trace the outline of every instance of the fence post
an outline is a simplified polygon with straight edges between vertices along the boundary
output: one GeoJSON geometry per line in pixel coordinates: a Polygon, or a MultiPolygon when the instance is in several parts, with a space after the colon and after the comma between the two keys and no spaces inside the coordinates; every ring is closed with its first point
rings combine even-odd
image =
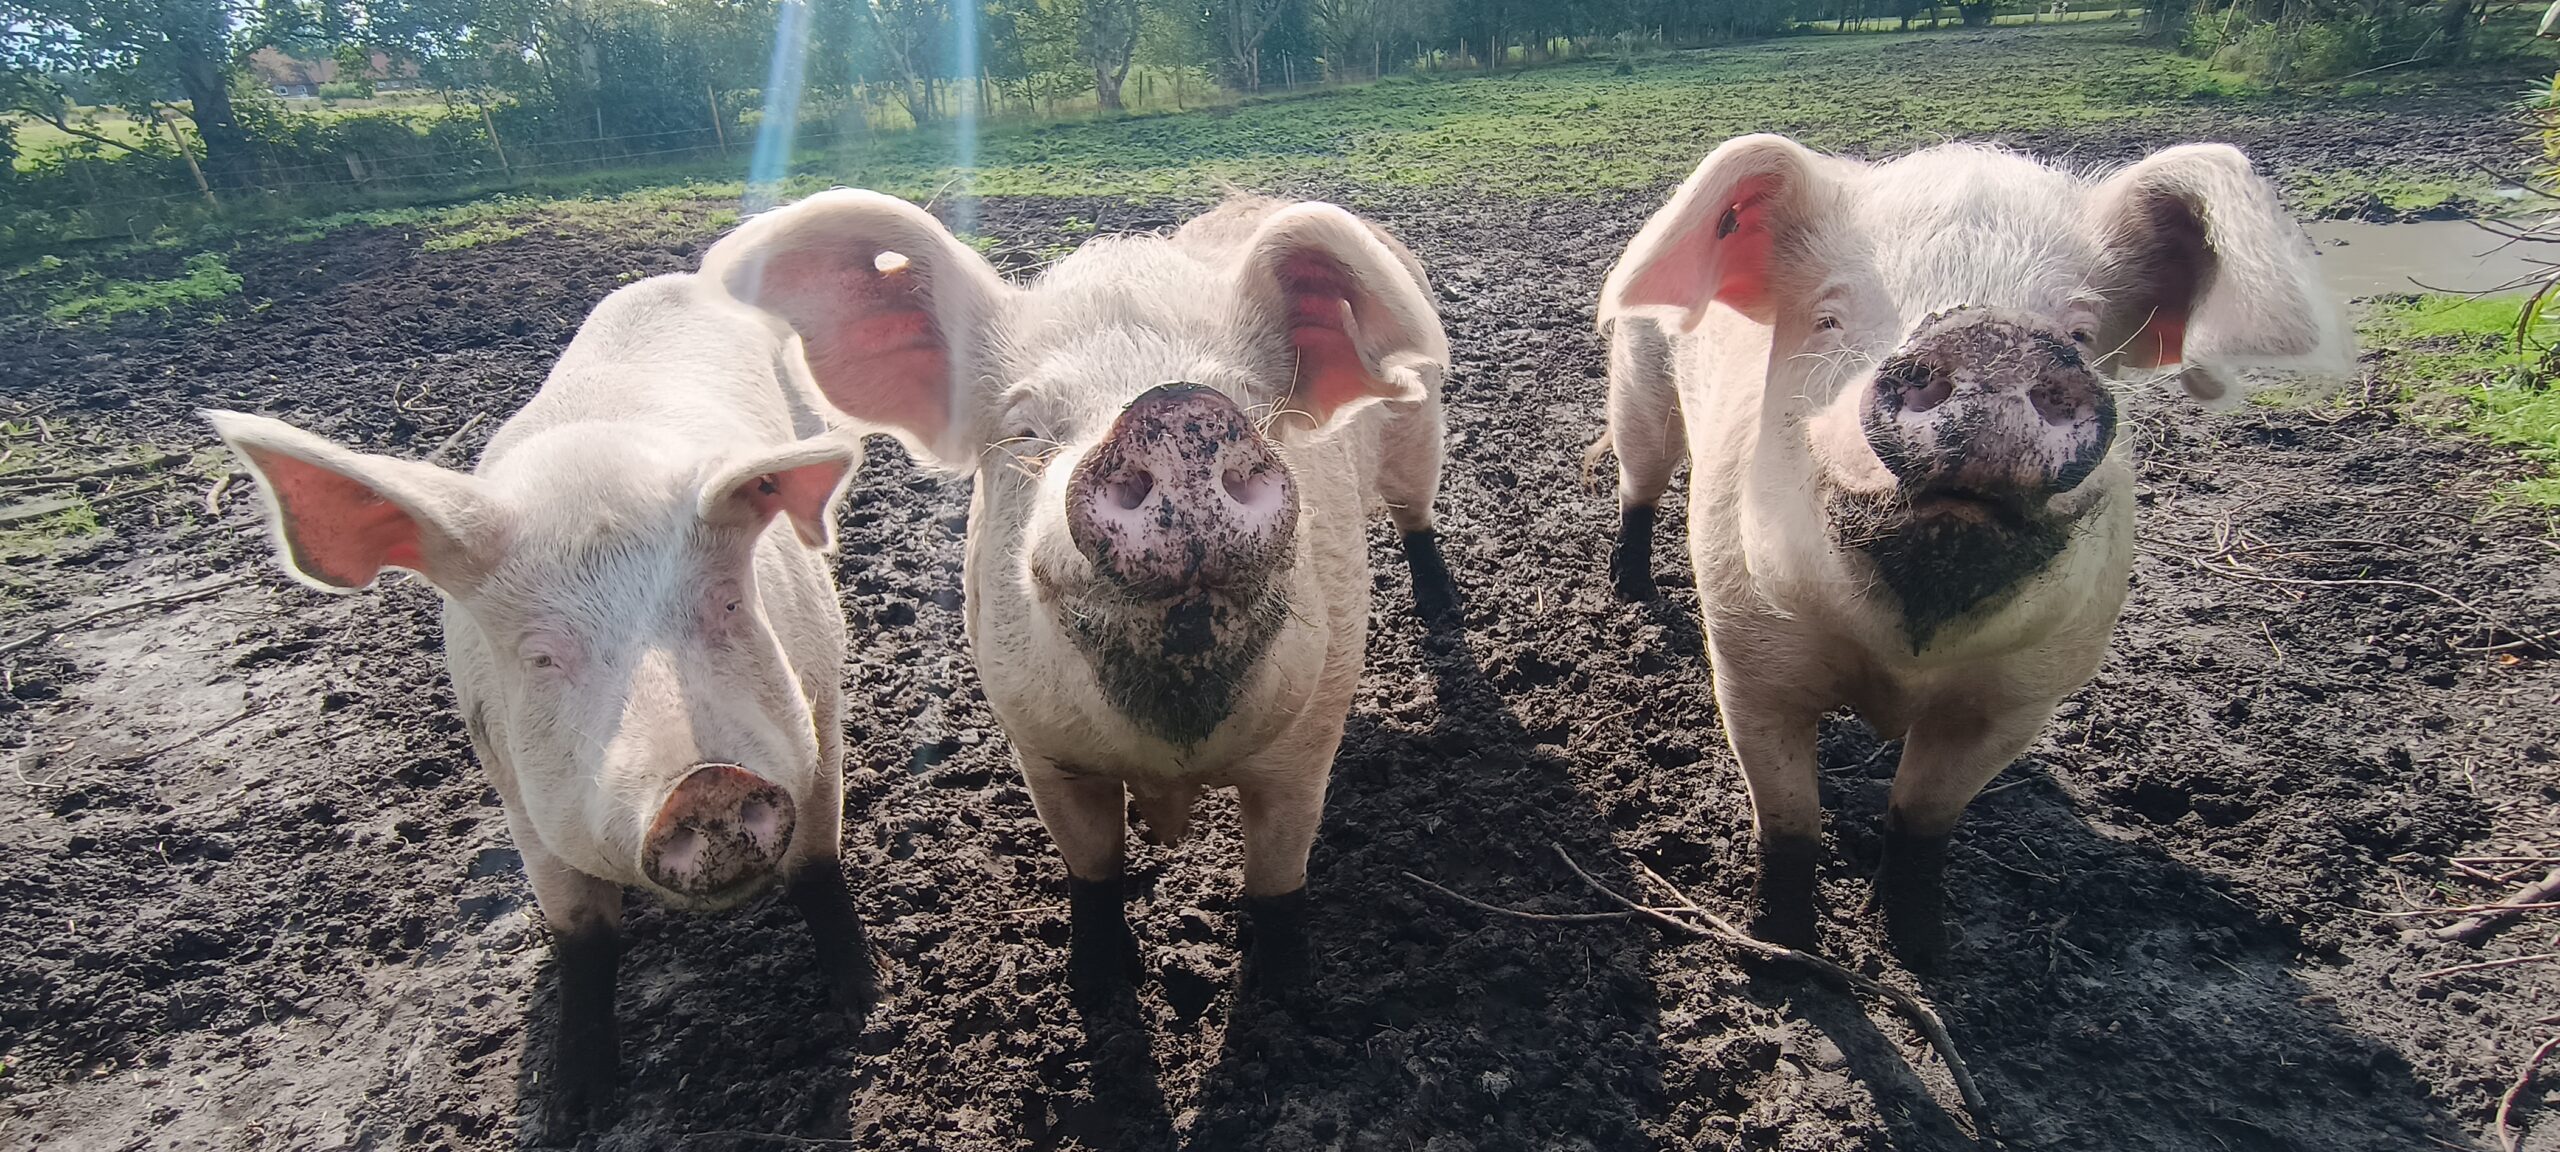
{"type": "Polygon", "coordinates": [[[508,180],[512,183],[512,167],[484,98],[479,104],[480,113],[493,150],[501,164],[503,172],[508,180]]]}
{"type": "Polygon", "coordinates": [[[172,119],[164,117],[164,112],[155,105],[152,109],[153,117],[167,133],[169,138],[184,160],[200,192],[208,206],[219,212],[221,206],[192,152],[176,129],[172,119]]]}
{"type": "Polygon", "coordinates": [[[730,155],[725,136],[725,131],[715,95],[711,86],[706,83],[706,100],[709,106],[712,126],[722,154],[725,160],[730,155]]]}

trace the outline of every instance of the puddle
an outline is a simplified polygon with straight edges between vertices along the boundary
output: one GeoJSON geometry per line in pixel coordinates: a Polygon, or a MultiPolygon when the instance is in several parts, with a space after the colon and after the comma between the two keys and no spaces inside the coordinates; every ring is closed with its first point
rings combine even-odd
{"type": "Polygon", "coordinates": [[[2538,271],[2531,260],[2560,261],[2560,243],[2508,243],[2505,239],[2465,220],[2402,222],[2317,221],[2305,224],[2318,250],[2323,278],[2341,300],[2428,290],[2467,292],[2497,288],[2538,271]]]}

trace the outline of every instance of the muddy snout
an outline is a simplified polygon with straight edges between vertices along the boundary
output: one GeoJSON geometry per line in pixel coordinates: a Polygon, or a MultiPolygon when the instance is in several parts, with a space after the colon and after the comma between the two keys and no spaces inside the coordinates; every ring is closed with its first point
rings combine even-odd
{"type": "Polygon", "coordinates": [[[1168,596],[1192,589],[1232,589],[1261,579],[1288,553],[1298,514],[1298,493],[1292,477],[1249,417],[1221,392],[1195,384],[1165,384],[1146,391],[1124,409],[1105,438],[1086,455],[1071,476],[1066,496],[1068,525],[1073,543],[1105,579],[1147,597],[1168,596]]]}
{"type": "Polygon", "coordinates": [[[2024,318],[1987,310],[1960,309],[1933,317],[1898,353],[1879,367],[1862,421],[1868,445],[1916,502],[1934,497],[1997,504],[2022,502],[2069,491],[2084,481],[2107,455],[2117,423],[2113,399],[2104,381],[2065,334],[2024,318]]]}
{"type": "Polygon", "coordinates": [[[681,895],[710,899],[737,893],[775,875],[790,843],[795,825],[796,807],[788,792],[738,766],[704,763],[688,774],[665,800],[647,832],[642,855],[645,872],[654,883],[681,895]]]}

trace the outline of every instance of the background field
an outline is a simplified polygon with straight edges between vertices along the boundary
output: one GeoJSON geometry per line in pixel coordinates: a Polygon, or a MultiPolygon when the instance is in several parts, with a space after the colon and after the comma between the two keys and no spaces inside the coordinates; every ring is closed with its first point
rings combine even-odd
{"type": "MultiPolygon", "coordinates": [[[[860,182],[928,198],[1008,270],[1026,275],[1092,235],[1167,227],[1233,185],[1348,201],[1400,233],[1431,268],[1456,351],[1445,531],[1469,608],[1461,630],[1425,632],[1384,529],[1373,536],[1379,617],[1313,868],[1320,1007],[1298,1018],[1256,1011],[1233,996],[1237,852],[1232,802],[1213,798],[1190,845],[1136,851],[1133,922],[1150,955],[1133,1034],[1081,1017],[1064,994],[1064,880],[968,667],[957,610],[968,484],[918,473],[884,441],[860,477],[838,570],[852,627],[848,855],[893,975],[888,1003],[858,1030],[826,1016],[798,921],[771,901],[709,919],[633,904],[623,990],[627,1113],[597,1148],[1314,1149],[1940,1149],[1966,1146],[1945,1071],[1897,1018],[1813,984],[1635,924],[1526,925],[1441,901],[1407,872],[1500,903],[1563,913],[1595,906],[1553,854],[1560,845],[1627,892],[1641,861],[1717,908],[1737,908],[1750,874],[1747,804],[1716,721],[1679,549],[1663,541],[1665,604],[1617,604],[1604,575],[1615,500],[1578,483],[1604,383],[1590,307],[1603,271],[1668,185],[1724,134],[1763,127],[1868,155],[1954,138],[1995,140],[2095,166],[2196,137],[2243,143],[2305,211],[2387,216],[2503,204],[2473,162],[2514,168],[2528,67],[2374,77],[2358,88],[2272,94],[2100,27],[1823,38],[1476,78],[1415,80],[1190,114],[991,130],[966,197],[942,137],[885,138],[796,158],[791,189],[860,182]]],[[[413,581],[336,599],[291,584],[193,408],[246,406],[373,449],[461,462],[534,387],[595,299],[638,276],[685,269],[739,211],[733,163],[539,183],[496,197],[151,235],[22,261],[0,283],[0,506],[59,505],[0,526],[0,643],[105,605],[200,588],[202,599],[79,625],[0,659],[0,1144],[46,1148],[505,1148],[522,1144],[551,1007],[550,959],[493,797],[471,759],[436,653],[433,595],[413,581]]],[[[2547,914],[2469,948],[2401,931],[2444,918],[2400,913],[2495,898],[2560,858],[2559,671],[2526,636],[2560,622],[2560,550],[2550,539],[2553,409],[2502,334],[2516,305],[2405,297],[2368,309],[2365,374],[2341,392],[2208,416],[2127,385],[2145,556],[2108,666],[1966,818],[1951,865],[1962,940],[1947,974],[1919,982],[1889,958],[1861,904],[1893,752],[1845,717],[1824,725],[1827,941],[1844,962],[1928,993],[1986,1086],[2010,1147],[2058,1152],[2493,1149],[2496,1105],[2560,1006],[2560,964],[2437,972],[2553,950],[2547,914]]],[[[2552,1093],[2530,1091],[2513,1117],[2529,1152],[2560,1150],[2552,1093]]]]}

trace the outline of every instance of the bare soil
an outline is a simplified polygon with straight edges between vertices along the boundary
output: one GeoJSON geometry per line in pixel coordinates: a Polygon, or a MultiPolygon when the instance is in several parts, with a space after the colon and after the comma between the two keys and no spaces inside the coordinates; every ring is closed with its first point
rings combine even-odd
{"type": "MultiPolygon", "coordinates": [[[[959,568],[968,483],[919,473],[883,442],[861,476],[838,573],[853,629],[847,853],[889,974],[886,1004],[857,1031],[826,1012],[806,932],[777,899],[709,918],[634,903],[621,990],[626,1097],[595,1148],[1499,1150],[1964,1148],[1966,1127],[1944,1068],[1888,1010],[1639,923],[1541,924],[1494,916],[1434,896],[1408,872],[1489,901],[1556,913],[1603,907],[1556,859],[1559,846],[1626,893],[1641,860],[1711,907],[1738,910],[1750,877],[1745,792],[1718,730],[1679,548],[1665,531],[1659,605],[1618,604],[1604,574],[1615,501],[1577,483],[1604,389],[1590,306],[1606,264],[1653,202],[1634,196],[1589,203],[1364,199],[1433,268],[1457,350],[1444,532],[1468,604],[1462,630],[1425,632],[1386,527],[1374,534],[1379,615],[1313,868],[1316,1003],[1293,1016],[1236,997],[1238,857],[1232,802],[1213,797],[1190,844],[1135,850],[1133,924],[1149,955],[1135,1030],[1083,1019],[1065,992],[1065,877],[1017,779],[961,643],[959,568]]],[[[2528,631],[2560,624],[2560,555],[2531,516],[2486,511],[2492,486],[2527,469],[2508,453],[2433,436],[2371,405],[2211,416],[2152,400],[2135,404],[2145,551],[2108,666],[1966,818],[1950,865],[1959,941],[1942,977],[1918,981],[1886,954],[1863,900],[1894,751],[1845,716],[1824,727],[1827,948],[1850,966],[1923,991],[1944,1013],[2010,1147],[2078,1151],[2487,1148],[2495,1104],[2560,1008],[2560,962],[2428,978],[2436,967],[2554,950],[2547,912],[2472,947],[2404,936],[2398,909],[2492,899],[2529,876],[2475,880],[2447,857],[2556,851],[2560,668],[2529,651],[2462,652],[2511,640],[2453,597],[2528,631]]],[[[0,747],[0,1147],[101,1149],[503,1148],[519,1144],[553,1007],[551,964],[519,867],[444,684],[429,591],[411,581],[336,599],[288,583],[240,485],[208,515],[203,479],[102,504],[110,530],[34,567],[43,591],[0,640],[97,606],[235,576],[248,581],[205,600],[88,625],[8,659],[0,747]]],[[[194,406],[245,406],[375,449],[464,459],[532,389],[591,303],[629,277],[686,268],[710,237],[699,227],[666,244],[540,226],[518,239],[436,254],[398,230],[243,248],[244,301],[218,314],[0,332],[0,404],[39,412],[65,441],[205,448],[194,406]]],[[[1021,254],[1068,242],[1071,217],[1116,230],[1169,226],[1185,205],[1018,198],[979,204],[979,227],[1021,254]]],[[[2528,1091],[2515,1114],[2529,1150],[2560,1150],[2560,1092],[2528,1091]]]]}

